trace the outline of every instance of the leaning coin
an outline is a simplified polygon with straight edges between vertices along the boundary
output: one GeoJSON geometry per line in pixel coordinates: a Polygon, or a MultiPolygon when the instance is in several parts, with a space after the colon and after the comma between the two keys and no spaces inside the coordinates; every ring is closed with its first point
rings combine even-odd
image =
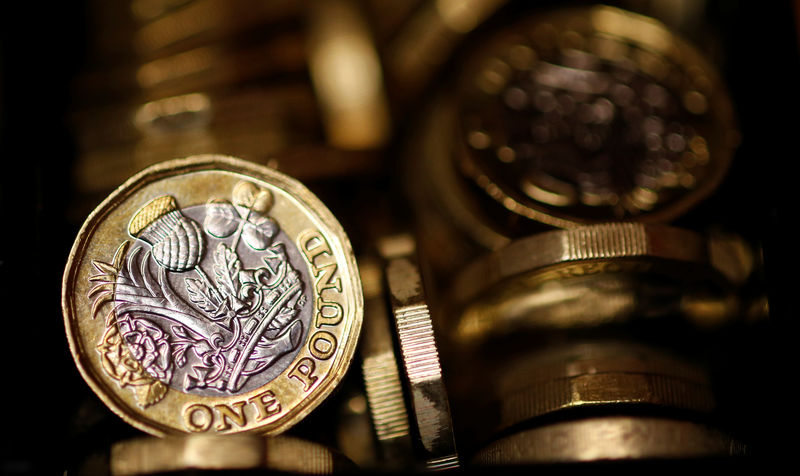
{"type": "Polygon", "coordinates": [[[296,181],[280,173],[237,159],[219,156],[197,156],[156,165],[131,178],[107,198],[87,219],[75,242],[66,267],[62,290],[62,304],[70,350],[82,375],[98,396],[125,421],[150,434],[255,432],[273,434],[284,431],[308,414],[337,386],[351,362],[361,326],[363,302],[360,280],[349,241],[335,218],[314,195],[296,181]]]}
{"type": "Polygon", "coordinates": [[[732,103],[716,70],[693,45],[686,43],[654,19],[604,6],[569,9],[529,17],[485,39],[470,55],[459,74],[458,105],[453,114],[460,119],[459,142],[455,147],[455,164],[483,195],[488,208],[494,201],[494,214],[505,216],[505,233],[510,237],[525,235],[530,221],[561,227],[610,221],[668,222],[688,211],[716,190],[726,173],[739,139],[732,103]]]}
{"type": "Polygon", "coordinates": [[[443,378],[436,340],[419,267],[416,263],[414,254],[415,244],[404,235],[400,236],[384,239],[380,245],[381,253],[386,260],[385,276],[401,357],[405,380],[410,394],[410,401],[419,442],[424,452],[427,468],[431,470],[444,470],[460,466],[454,438],[454,432],[447,393],[443,378]]]}

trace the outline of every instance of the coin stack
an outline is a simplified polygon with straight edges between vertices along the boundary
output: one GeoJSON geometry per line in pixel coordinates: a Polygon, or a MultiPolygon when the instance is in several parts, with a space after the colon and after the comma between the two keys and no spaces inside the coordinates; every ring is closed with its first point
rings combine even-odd
{"type": "MultiPolygon", "coordinates": [[[[316,190],[338,189],[339,181],[372,175],[383,166],[378,151],[390,138],[390,125],[379,62],[365,10],[356,1],[300,1],[134,0],[130,2],[94,2],[90,11],[96,18],[88,69],[75,83],[76,108],[71,118],[80,152],[73,173],[75,199],[69,211],[81,220],[105,196],[125,183],[94,212],[72,251],[75,264],[64,281],[65,323],[77,366],[102,401],[130,425],[156,436],[205,432],[278,434],[293,426],[325,399],[329,408],[296,432],[301,440],[232,441],[186,437],[161,445],[151,440],[82,449],[84,470],[134,474],[193,469],[261,469],[322,474],[353,467],[341,461],[370,461],[371,437],[362,424],[368,418],[362,392],[340,383],[346,376],[361,324],[361,290],[348,239],[314,197],[252,164],[264,164],[316,185],[316,190]],[[308,308],[309,320],[317,304],[312,277],[333,270],[344,295],[325,291],[325,315],[332,319],[314,334],[293,309],[308,308]],[[290,390],[292,404],[273,388],[254,395],[253,371],[275,384],[281,367],[289,383],[302,384],[306,393],[290,390]],[[323,364],[297,354],[297,368],[283,366],[287,350],[315,352],[323,364]],[[169,274],[180,277],[176,300],[158,282],[169,274]],[[196,361],[195,337],[225,358],[206,356],[196,361]],[[238,395],[240,400],[210,403],[202,398],[238,395]],[[114,241],[117,251],[93,250],[97,243],[114,241]],[[214,189],[236,174],[241,180],[226,190],[214,189]],[[307,224],[307,255],[297,240],[307,224]],[[265,289],[264,259],[275,281],[265,289]],[[357,424],[357,436],[333,428],[357,424]],[[121,306],[120,298],[129,292],[140,297],[121,306]],[[255,354],[275,354],[256,366],[255,354]],[[93,461],[110,459],[110,466],[91,467],[93,461]],[[129,288],[118,280],[137,275],[129,288]],[[79,267],[92,261],[98,274],[79,267]],[[186,208],[211,207],[198,215],[186,208]],[[170,401],[182,395],[195,403],[170,401]],[[344,387],[329,400],[324,397],[338,387],[344,387]],[[182,313],[194,317],[162,320],[182,313]],[[232,451],[205,451],[220,446],[232,451]],[[261,254],[258,264],[246,261],[261,254]],[[97,314],[83,307],[91,302],[97,314]],[[191,156],[187,163],[171,160],[191,156]],[[218,281],[228,274],[227,286],[218,281]],[[332,448],[338,444],[348,456],[332,448]]],[[[123,429],[113,431],[115,440],[127,434],[123,429]]],[[[352,199],[332,194],[345,205],[352,199]]]]}
{"type": "Polygon", "coordinates": [[[731,103],[713,67],[698,51],[654,19],[600,5],[535,13],[481,32],[457,56],[451,81],[431,102],[409,147],[408,159],[420,179],[409,183],[419,221],[421,254],[432,270],[432,284],[443,296],[435,317],[452,401],[457,440],[466,460],[483,465],[731,456],[745,453],[745,445],[716,423],[711,382],[698,356],[697,334],[741,318],[745,306],[738,294],[753,272],[755,259],[749,244],[736,235],[667,226],[715,191],[722,181],[738,141],[731,103]]]}
{"type": "Polygon", "coordinates": [[[173,158],[212,153],[235,156],[277,168],[305,181],[355,176],[376,170],[380,162],[373,152],[389,139],[390,125],[379,62],[365,14],[355,2],[278,1],[274,2],[201,0],[186,1],[136,0],[129,2],[97,2],[93,11],[99,18],[91,69],[76,81],[77,108],[73,116],[79,151],[74,178],[76,192],[95,201],[144,167],[173,158]],[[338,64],[353,72],[343,77],[338,64]]]}

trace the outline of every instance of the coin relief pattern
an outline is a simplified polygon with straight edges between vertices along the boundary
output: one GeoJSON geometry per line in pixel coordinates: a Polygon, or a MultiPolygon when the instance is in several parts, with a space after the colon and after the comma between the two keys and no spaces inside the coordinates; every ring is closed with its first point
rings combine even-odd
{"type": "Polygon", "coordinates": [[[158,403],[170,388],[189,394],[205,396],[233,396],[256,389],[271,381],[291,364],[308,332],[313,312],[310,280],[297,248],[268,214],[273,198],[271,193],[248,182],[240,182],[233,188],[232,201],[214,199],[203,205],[180,208],[175,198],[167,195],[153,199],[132,217],[127,231],[133,239],[122,242],[110,264],[97,257],[92,262],[95,272],[88,277],[93,285],[87,296],[92,302],[92,316],[105,315],[105,332],[97,346],[104,371],[122,387],[130,387],[142,409],[158,403]]]}

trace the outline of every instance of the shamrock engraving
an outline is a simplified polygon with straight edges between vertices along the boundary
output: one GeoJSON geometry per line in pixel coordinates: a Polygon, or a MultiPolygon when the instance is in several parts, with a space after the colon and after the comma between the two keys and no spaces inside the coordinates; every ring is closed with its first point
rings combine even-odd
{"type": "Polygon", "coordinates": [[[278,230],[277,224],[264,214],[272,207],[273,198],[270,192],[249,182],[239,182],[234,188],[232,195],[233,203],[226,201],[215,201],[208,204],[208,209],[204,223],[206,232],[215,237],[221,239],[236,234],[230,249],[236,250],[240,238],[251,248],[257,251],[262,251],[268,248],[278,230]]]}

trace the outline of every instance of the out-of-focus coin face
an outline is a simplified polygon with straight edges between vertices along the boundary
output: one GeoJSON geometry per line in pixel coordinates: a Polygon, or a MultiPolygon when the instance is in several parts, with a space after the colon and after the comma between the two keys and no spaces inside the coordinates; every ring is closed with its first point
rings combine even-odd
{"type": "Polygon", "coordinates": [[[665,221],[673,218],[710,193],[722,179],[737,139],[730,102],[711,66],[696,51],[653,20],[606,6],[564,11],[529,19],[496,35],[471,54],[463,72],[460,93],[459,167],[483,190],[511,212],[555,226],[614,220],[665,221]]]}
{"type": "Polygon", "coordinates": [[[317,198],[296,181],[277,172],[236,159],[217,156],[201,156],[155,165],[130,179],[101,204],[86,221],[74,245],[64,275],[62,304],[71,352],[84,378],[101,399],[128,423],[155,435],[183,432],[226,433],[249,431],[277,434],[301,419],[331,393],[350,364],[360,329],[363,310],[362,290],[350,244],[338,222],[317,198]]]}

